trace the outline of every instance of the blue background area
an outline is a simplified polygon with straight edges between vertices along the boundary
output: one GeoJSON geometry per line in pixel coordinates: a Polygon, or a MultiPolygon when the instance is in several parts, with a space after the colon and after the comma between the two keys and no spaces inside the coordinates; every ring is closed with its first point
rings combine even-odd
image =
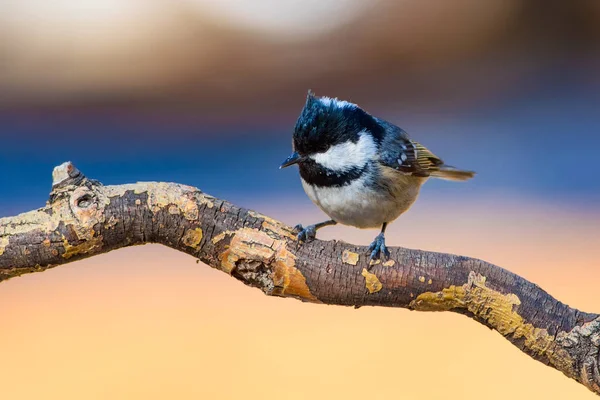
{"type": "MultiPolygon", "coordinates": [[[[284,123],[274,124],[268,120],[260,121],[249,128],[231,124],[205,125],[200,121],[177,124],[176,116],[167,124],[136,121],[107,113],[89,113],[63,116],[59,113],[29,116],[6,113],[0,117],[0,171],[0,215],[4,216],[42,206],[50,189],[52,168],[69,159],[87,175],[110,185],[138,181],[173,181],[197,186],[206,192],[248,206],[261,198],[282,199],[303,195],[296,170],[278,170],[278,165],[291,151],[291,133],[295,120],[291,117],[284,123]]],[[[451,164],[478,172],[476,179],[465,185],[434,180],[427,184],[427,196],[468,196],[502,191],[519,196],[535,196],[567,208],[588,207],[600,209],[600,170],[598,152],[600,145],[600,103],[595,96],[571,92],[569,96],[530,98],[485,108],[450,112],[392,113],[369,111],[398,124],[451,164]]]]}

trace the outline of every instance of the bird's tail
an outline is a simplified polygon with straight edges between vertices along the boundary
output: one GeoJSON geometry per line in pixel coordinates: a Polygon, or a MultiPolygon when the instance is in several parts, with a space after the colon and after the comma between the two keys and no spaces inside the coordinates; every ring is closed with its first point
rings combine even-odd
{"type": "Polygon", "coordinates": [[[454,167],[443,164],[439,166],[437,170],[431,171],[430,175],[442,179],[456,181],[465,181],[474,177],[475,172],[471,171],[460,170],[454,167]]]}

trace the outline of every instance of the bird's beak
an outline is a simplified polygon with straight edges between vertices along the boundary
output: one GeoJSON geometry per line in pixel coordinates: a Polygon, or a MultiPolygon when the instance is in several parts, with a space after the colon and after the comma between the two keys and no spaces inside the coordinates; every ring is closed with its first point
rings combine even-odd
{"type": "Polygon", "coordinates": [[[281,169],[298,163],[304,160],[304,157],[300,156],[297,152],[295,152],[289,156],[280,166],[279,168],[281,169]]]}

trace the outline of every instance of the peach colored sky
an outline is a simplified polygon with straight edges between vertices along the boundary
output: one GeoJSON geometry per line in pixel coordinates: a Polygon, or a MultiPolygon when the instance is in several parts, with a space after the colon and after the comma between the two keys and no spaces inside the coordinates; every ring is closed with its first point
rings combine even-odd
{"type": "MultiPolygon", "coordinates": [[[[0,367],[1,397],[5,399],[245,399],[347,399],[388,398],[407,399],[592,399],[597,398],[584,387],[521,353],[500,335],[460,315],[449,313],[418,313],[400,309],[368,308],[357,309],[306,304],[290,299],[271,298],[195,261],[190,257],[156,245],[126,249],[13,280],[0,284],[0,341],[3,345],[0,367]]],[[[488,260],[529,278],[566,303],[590,312],[600,311],[600,301],[597,295],[600,215],[583,212],[565,212],[551,206],[532,202],[504,201],[501,196],[492,196],[461,205],[422,201],[390,227],[388,238],[390,244],[471,255],[488,260]]],[[[290,216],[282,206],[265,205],[256,208],[291,223],[317,221],[322,215],[307,206],[290,216]]],[[[358,243],[368,243],[375,232],[339,227],[322,232],[323,239],[335,237],[358,243]]]]}

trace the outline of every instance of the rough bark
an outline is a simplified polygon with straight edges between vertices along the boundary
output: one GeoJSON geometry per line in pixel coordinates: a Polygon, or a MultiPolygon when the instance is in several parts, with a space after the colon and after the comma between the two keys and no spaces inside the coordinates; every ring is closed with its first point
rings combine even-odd
{"type": "Polygon", "coordinates": [[[538,286],[508,271],[483,261],[462,256],[391,247],[391,261],[368,266],[368,249],[338,241],[316,241],[299,245],[291,228],[268,217],[207,195],[193,187],[172,183],[142,183],[108,186],[87,178],[68,162],[54,169],[52,193],[45,207],[16,216],[0,219],[0,281],[27,273],[43,271],[56,266],[123,247],[148,243],[158,243],[184,252],[270,295],[292,297],[309,302],[353,306],[377,306],[400,307],[423,311],[452,311],[464,314],[497,331],[521,350],[535,359],[556,368],[600,395],[599,351],[600,343],[600,315],[578,311],[556,300],[538,286]]]}

